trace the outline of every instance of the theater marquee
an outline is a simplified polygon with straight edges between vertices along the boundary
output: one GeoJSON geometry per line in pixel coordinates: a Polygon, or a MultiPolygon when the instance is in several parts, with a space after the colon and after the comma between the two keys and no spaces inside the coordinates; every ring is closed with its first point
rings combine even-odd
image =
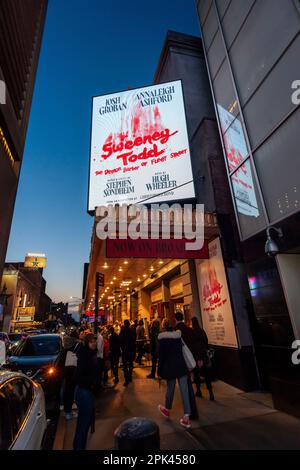
{"type": "Polygon", "coordinates": [[[137,204],[145,201],[152,203],[189,199],[195,197],[189,146],[181,80],[97,97],[93,97],[90,165],[88,211],[94,211],[97,206],[112,204],[137,204]]]}

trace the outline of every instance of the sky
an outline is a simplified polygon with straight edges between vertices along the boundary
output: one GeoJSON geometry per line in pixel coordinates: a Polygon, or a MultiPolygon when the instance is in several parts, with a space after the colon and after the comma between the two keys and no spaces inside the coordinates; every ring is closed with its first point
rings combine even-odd
{"type": "Polygon", "coordinates": [[[93,218],[86,213],[87,201],[91,109],[91,96],[152,84],[153,79],[167,31],[171,30],[199,36],[199,29],[194,0],[153,0],[149,2],[133,0],[49,0],[49,4],[44,33],[20,180],[6,261],[23,261],[26,253],[30,252],[47,254],[48,262],[43,274],[47,281],[47,292],[53,301],[68,301],[71,296],[82,297],[83,265],[89,258],[93,218]]]}

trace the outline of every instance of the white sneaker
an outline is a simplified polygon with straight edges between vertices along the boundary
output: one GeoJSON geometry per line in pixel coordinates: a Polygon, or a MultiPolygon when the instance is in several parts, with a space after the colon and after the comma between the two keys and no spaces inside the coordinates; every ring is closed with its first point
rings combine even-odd
{"type": "Polygon", "coordinates": [[[74,402],[72,406],[72,410],[77,410],[77,406],[75,402],[74,402]]]}
{"type": "Polygon", "coordinates": [[[64,405],[60,405],[60,409],[59,407],[60,411],[62,411],[64,410],[64,405]]]}

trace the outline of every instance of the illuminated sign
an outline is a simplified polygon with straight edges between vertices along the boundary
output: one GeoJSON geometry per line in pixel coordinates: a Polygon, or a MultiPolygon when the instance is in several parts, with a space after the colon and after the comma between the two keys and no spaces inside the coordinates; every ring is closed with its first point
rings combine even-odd
{"type": "Polygon", "coordinates": [[[24,267],[29,268],[45,268],[46,266],[47,259],[45,255],[44,254],[40,254],[28,253],[25,258],[24,267]]]}
{"type": "Polygon", "coordinates": [[[112,204],[137,204],[147,200],[152,203],[188,199],[195,197],[189,146],[181,80],[175,81],[93,98],[89,189],[88,210],[93,212],[96,206],[112,204]]]}
{"type": "Polygon", "coordinates": [[[34,306],[32,307],[18,307],[16,310],[16,318],[18,322],[30,322],[34,320],[35,312],[35,308],[34,306]]]}
{"type": "Polygon", "coordinates": [[[209,344],[237,348],[238,345],[231,304],[220,242],[219,238],[217,238],[209,243],[209,259],[202,261],[196,261],[198,282],[202,316],[203,327],[208,336],[209,344]]]}

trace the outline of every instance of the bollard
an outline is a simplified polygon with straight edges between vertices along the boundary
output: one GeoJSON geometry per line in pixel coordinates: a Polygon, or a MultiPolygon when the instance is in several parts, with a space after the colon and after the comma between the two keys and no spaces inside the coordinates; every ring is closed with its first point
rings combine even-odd
{"type": "Polygon", "coordinates": [[[120,425],[114,432],[115,450],[160,450],[160,434],[158,425],[153,421],[149,419],[139,417],[135,417],[127,420],[120,424],[120,425]]]}

